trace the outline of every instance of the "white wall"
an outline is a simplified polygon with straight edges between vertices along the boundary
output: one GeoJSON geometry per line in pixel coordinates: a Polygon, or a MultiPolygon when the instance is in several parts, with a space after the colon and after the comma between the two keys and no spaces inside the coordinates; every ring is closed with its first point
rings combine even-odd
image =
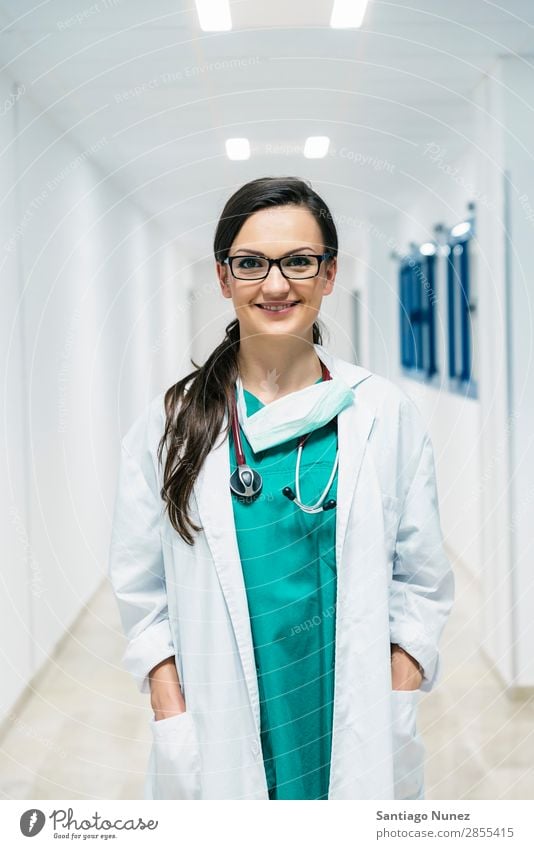
{"type": "MultiPolygon", "coordinates": [[[[0,488],[0,536],[2,540],[2,591],[0,595],[0,662],[2,666],[2,713],[12,703],[32,671],[33,655],[30,636],[32,625],[33,597],[37,598],[42,586],[41,565],[33,548],[28,517],[28,469],[25,430],[25,390],[27,375],[23,353],[25,342],[21,317],[21,293],[19,283],[19,256],[8,241],[14,229],[16,198],[12,188],[16,164],[13,142],[16,112],[10,107],[2,115],[0,121],[0,148],[2,152],[0,174],[0,230],[2,294],[3,307],[0,311],[0,358],[2,394],[2,448],[0,452],[0,474],[3,484],[0,488]]],[[[9,103],[12,90],[11,81],[6,75],[0,75],[0,104],[9,103]]]]}
{"type": "MultiPolygon", "coordinates": [[[[323,341],[324,346],[335,355],[340,357],[350,362],[356,362],[357,358],[356,354],[358,350],[365,352],[365,339],[360,340],[359,345],[354,336],[353,313],[353,293],[356,289],[362,295],[362,312],[365,313],[365,290],[363,285],[365,277],[361,270],[361,260],[355,256],[350,243],[346,245],[342,241],[338,257],[338,266],[333,291],[323,299],[320,314],[322,325],[326,328],[323,341]]],[[[366,332],[366,323],[364,319],[362,331],[366,332]]]]}
{"type": "MultiPolygon", "coordinates": [[[[182,376],[182,354],[189,344],[185,294],[190,282],[189,263],[114,180],[101,171],[91,151],[81,150],[42,110],[26,92],[1,119],[0,128],[3,153],[1,173],[3,201],[0,214],[4,299],[2,345],[6,399],[6,429],[1,474],[8,485],[2,489],[3,582],[0,616],[2,644],[8,651],[1,657],[4,715],[64,634],[107,573],[108,548],[120,438],[151,398],[182,376]]],[[[0,76],[0,103],[12,84],[7,76],[0,76]]]]}
{"type": "Polygon", "coordinates": [[[503,90],[500,80],[502,64],[500,60],[488,75],[482,79],[475,92],[478,132],[480,143],[477,172],[478,181],[484,192],[484,202],[479,204],[477,228],[484,245],[483,276],[480,281],[479,322],[483,332],[480,337],[480,365],[479,394],[482,412],[480,433],[481,465],[480,487],[482,511],[481,542],[484,578],[481,584],[482,607],[478,617],[482,648],[495,661],[504,681],[511,682],[514,676],[513,620],[515,615],[511,576],[512,563],[511,554],[509,482],[510,478],[509,448],[512,422],[509,418],[509,369],[506,293],[509,284],[506,273],[505,249],[506,237],[504,182],[505,162],[504,155],[503,90]]]}
{"type": "Polygon", "coordinates": [[[515,684],[534,686],[534,584],[532,565],[534,554],[533,524],[534,492],[534,361],[533,340],[534,314],[534,277],[532,259],[532,248],[534,237],[534,156],[532,150],[534,115],[534,56],[511,56],[501,60],[501,116],[504,127],[504,163],[506,172],[507,216],[505,222],[508,231],[506,272],[508,361],[509,390],[508,397],[510,496],[510,528],[512,597],[514,601],[511,638],[514,647],[512,672],[515,684]]]}

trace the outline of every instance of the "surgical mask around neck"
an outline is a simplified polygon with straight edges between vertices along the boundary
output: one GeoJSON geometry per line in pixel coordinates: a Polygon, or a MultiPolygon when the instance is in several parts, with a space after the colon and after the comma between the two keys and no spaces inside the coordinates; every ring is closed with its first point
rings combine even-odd
{"type": "Polygon", "coordinates": [[[317,429],[330,421],[343,409],[352,404],[354,400],[353,390],[342,378],[333,376],[328,380],[324,380],[286,395],[267,404],[251,415],[247,415],[246,403],[241,379],[239,375],[236,382],[238,416],[240,424],[252,449],[255,453],[317,429]]]}

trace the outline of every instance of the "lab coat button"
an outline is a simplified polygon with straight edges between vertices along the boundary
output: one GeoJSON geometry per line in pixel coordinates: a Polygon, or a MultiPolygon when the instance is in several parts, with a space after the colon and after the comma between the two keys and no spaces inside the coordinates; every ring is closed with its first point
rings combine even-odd
{"type": "Polygon", "coordinates": [[[257,740],[254,740],[251,747],[254,755],[258,755],[260,750],[260,746],[257,740]]]}

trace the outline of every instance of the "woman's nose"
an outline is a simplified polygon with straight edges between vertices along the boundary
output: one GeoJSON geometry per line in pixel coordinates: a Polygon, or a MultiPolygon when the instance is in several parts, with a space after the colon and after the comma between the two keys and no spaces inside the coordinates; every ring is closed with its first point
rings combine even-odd
{"type": "Polygon", "coordinates": [[[267,277],[263,280],[262,289],[269,292],[287,292],[289,288],[289,282],[283,275],[278,267],[273,264],[270,269],[267,277]]]}

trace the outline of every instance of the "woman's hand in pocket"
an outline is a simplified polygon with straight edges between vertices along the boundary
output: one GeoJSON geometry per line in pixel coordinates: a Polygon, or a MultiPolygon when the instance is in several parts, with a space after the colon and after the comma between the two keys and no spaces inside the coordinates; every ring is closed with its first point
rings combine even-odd
{"type": "Polygon", "coordinates": [[[409,654],[397,644],[391,644],[391,660],[392,688],[395,690],[414,690],[419,689],[423,679],[423,673],[418,661],[409,654]]]}
{"type": "Polygon", "coordinates": [[[151,705],[154,712],[154,720],[159,721],[184,712],[186,708],[185,701],[180,686],[174,658],[170,657],[152,669],[149,676],[151,693],[151,705]]]}

